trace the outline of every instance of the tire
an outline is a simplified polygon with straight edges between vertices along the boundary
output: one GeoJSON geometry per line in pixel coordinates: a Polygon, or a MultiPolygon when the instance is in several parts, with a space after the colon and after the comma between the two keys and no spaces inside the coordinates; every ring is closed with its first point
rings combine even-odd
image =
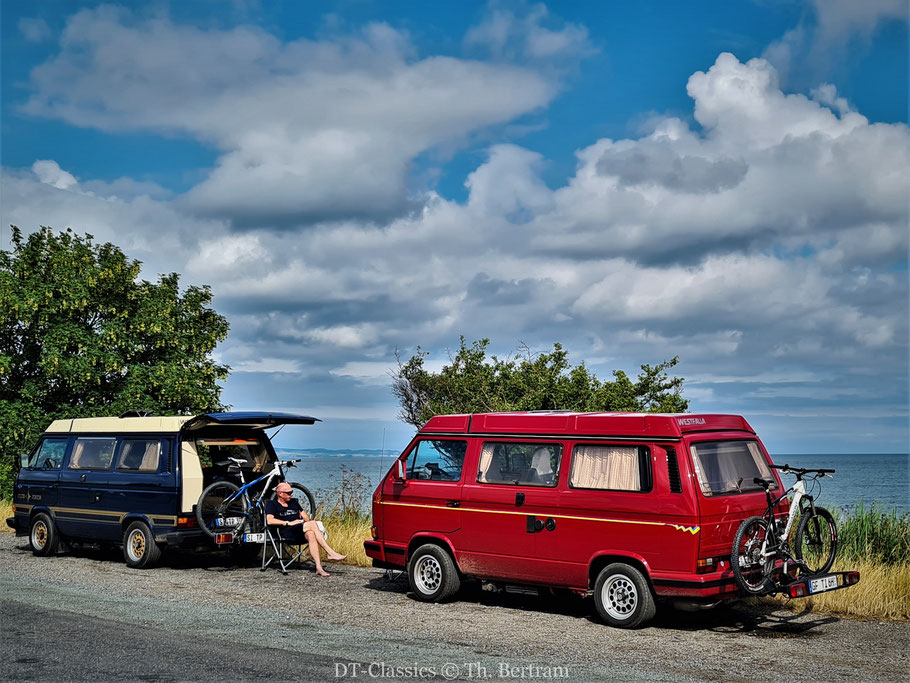
{"type": "Polygon", "coordinates": [[[412,555],[408,564],[408,575],[411,588],[418,600],[429,602],[442,602],[455,594],[460,588],[461,580],[455,564],[448,552],[436,544],[426,544],[419,547],[412,555]]]}
{"type": "Polygon", "coordinates": [[[837,547],[837,531],[832,514],[826,508],[816,507],[814,516],[810,513],[802,518],[798,527],[795,542],[795,556],[805,564],[810,574],[821,574],[830,570],[835,558],[837,547]]]}
{"type": "Polygon", "coordinates": [[[210,538],[214,538],[216,533],[235,531],[243,526],[242,522],[237,525],[216,524],[216,520],[230,518],[238,518],[244,521],[244,513],[245,509],[241,497],[235,498],[229,503],[225,502],[239,491],[239,487],[232,483],[224,481],[220,481],[209,485],[201,494],[196,506],[196,516],[199,526],[210,538]]]}
{"type": "Polygon", "coordinates": [[[150,529],[144,522],[138,521],[129,525],[123,536],[123,553],[127,566],[141,569],[150,567],[157,563],[161,556],[161,550],[155,541],[150,529]]]}
{"type": "MultiPolygon", "coordinates": [[[[298,483],[290,483],[291,488],[297,493],[293,496],[298,502],[303,510],[308,513],[311,519],[315,518],[315,500],[311,492],[304,486],[298,483]]],[[[277,498],[277,494],[274,489],[268,497],[273,500],[277,498]]]]}
{"type": "Polygon", "coordinates": [[[767,536],[768,528],[768,523],[764,518],[755,516],[743,521],[736,533],[731,555],[731,567],[737,583],[744,592],[751,595],[760,595],[769,591],[774,586],[771,577],[774,565],[774,558],[762,558],[762,547],[767,536]]]}
{"type": "Polygon", "coordinates": [[[596,581],[594,595],[596,608],[602,619],[611,626],[622,628],[636,628],[651,620],[656,613],[656,603],[648,581],[639,569],[624,563],[613,563],[601,570],[596,581]]]}
{"type": "Polygon", "coordinates": [[[60,541],[59,536],[53,521],[47,513],[39,513],[32,519],[29,536],[29,541],[33,554],[37,556],[48,556],[56,553],[60,541]]]}

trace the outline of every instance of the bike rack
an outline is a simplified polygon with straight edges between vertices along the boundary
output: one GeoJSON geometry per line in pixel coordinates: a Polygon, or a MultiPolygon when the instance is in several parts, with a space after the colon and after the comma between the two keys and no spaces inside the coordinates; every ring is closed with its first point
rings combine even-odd
{"type": "Polygon", "coordinates": [[[770,595],[782,593],[791,598],[809,597],[846,588],[857,584],[860,580],[860,573],[856,571],[841,571],[839,572],[828,572],[823,574],[800,577],[791,581],[779,583],[773,590],[766,593],[770,595]],[[810,582],[819,578],[837,577],[837,586],[813,594],[810,589],[810,582]]]}

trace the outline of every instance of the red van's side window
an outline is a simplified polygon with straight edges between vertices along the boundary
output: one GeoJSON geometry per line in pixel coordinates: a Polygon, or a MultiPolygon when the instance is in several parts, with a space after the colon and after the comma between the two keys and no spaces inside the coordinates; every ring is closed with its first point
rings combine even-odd
{"type": "Polygon", "coordinates": [[[442,481],[460,481],[467,446],[467,442],[462,440],[420,440],[415,447],[407,471],[407,479],[442,481]]]}
{"type": "Polygon", "coordinates": [[[557,443],[499,442],[485,442],[481,453],[478,471],[477,482],[516,485],[547,486],[556,486],[562,452],[562,445],[557,443]]]}
{"type": "Polygon", "coordinates": [[[577,444],[573,451],[570,486],[574,488],[644,492],[651,490],[650,449],[645,446],[593,444],[577,444]]]}

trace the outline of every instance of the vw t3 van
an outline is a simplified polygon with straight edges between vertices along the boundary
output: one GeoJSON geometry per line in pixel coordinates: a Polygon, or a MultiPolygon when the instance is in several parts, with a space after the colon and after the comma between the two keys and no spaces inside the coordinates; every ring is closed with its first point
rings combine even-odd
{"type": "Polygon", "coordinates": [[[756,476],[782,484],[763,445],[745,419],[733,415],[531,412],[435,416],[418,433],[379,484],[372,499],[373,538],[363,544],[375,567],[407,569],[414,596],[423,601],[441,601],[455,594],[463,577],[475,577],[492,590],[514,584],[567,589],[593,595],[600,617],[615,627],[636,627],[654,616],[658,599],[680,602],[687,606],[709,606],[739,594],[728,559],[739,522],[766,509],[765,491],[752,481],[756,476]]]}
{"type": "Polygon", "coordinates": [[[217,478],[232,478],[226,458],[240,459],[248,482],[270,469],[277,457],[265,430],[284,424],[315,424],[317,418],[281,413],[233,412],[188,416],[150,417],[131,412],[119,416],[52,421],[32,452],[24,457],[14,488],[14,517],[6,519],[17,535],[27,535],[35,555],[53,555],[61,541],[121,545],[127,565],[139,568],[151,566],[160,558],[161,550],[170,547],[198,547],[212,543],[198,526],[194,510],[203,488],[217,478]]]}

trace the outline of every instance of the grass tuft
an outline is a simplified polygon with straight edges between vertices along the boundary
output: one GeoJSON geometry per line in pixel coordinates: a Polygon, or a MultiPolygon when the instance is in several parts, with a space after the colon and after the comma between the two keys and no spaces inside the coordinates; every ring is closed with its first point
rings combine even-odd
{"type": "Polygon", "coordinates": [[[320,517],[317,513],[317,518],[322,520],[329,534],[328,541],[331,546],[340,553],[347,555],[346,564],[361,567],[372,567],[372,560],[366,554],[362,542],[371,538],[371,517],[367,514],[362,514],[358,516],[350,515],[345,516],[330,514],[320,517]]]}
{"type": "Polygon", "coordinates": [[[13,516],[14,512],[13,504],[11,501],[0,499],[0,532],[4,532],[13,533],[13,530],[6,523],[6,519],[13,516]]]}
{"type": "Polygon", "coordinates": [[[910,513],[899,514],[895,509],[885,512],[874,503],[867,509],[861,501],[852,511],[837,520],[838,534],[838,558],[891,566],[900,565],[910,565],[910,513]]]}

